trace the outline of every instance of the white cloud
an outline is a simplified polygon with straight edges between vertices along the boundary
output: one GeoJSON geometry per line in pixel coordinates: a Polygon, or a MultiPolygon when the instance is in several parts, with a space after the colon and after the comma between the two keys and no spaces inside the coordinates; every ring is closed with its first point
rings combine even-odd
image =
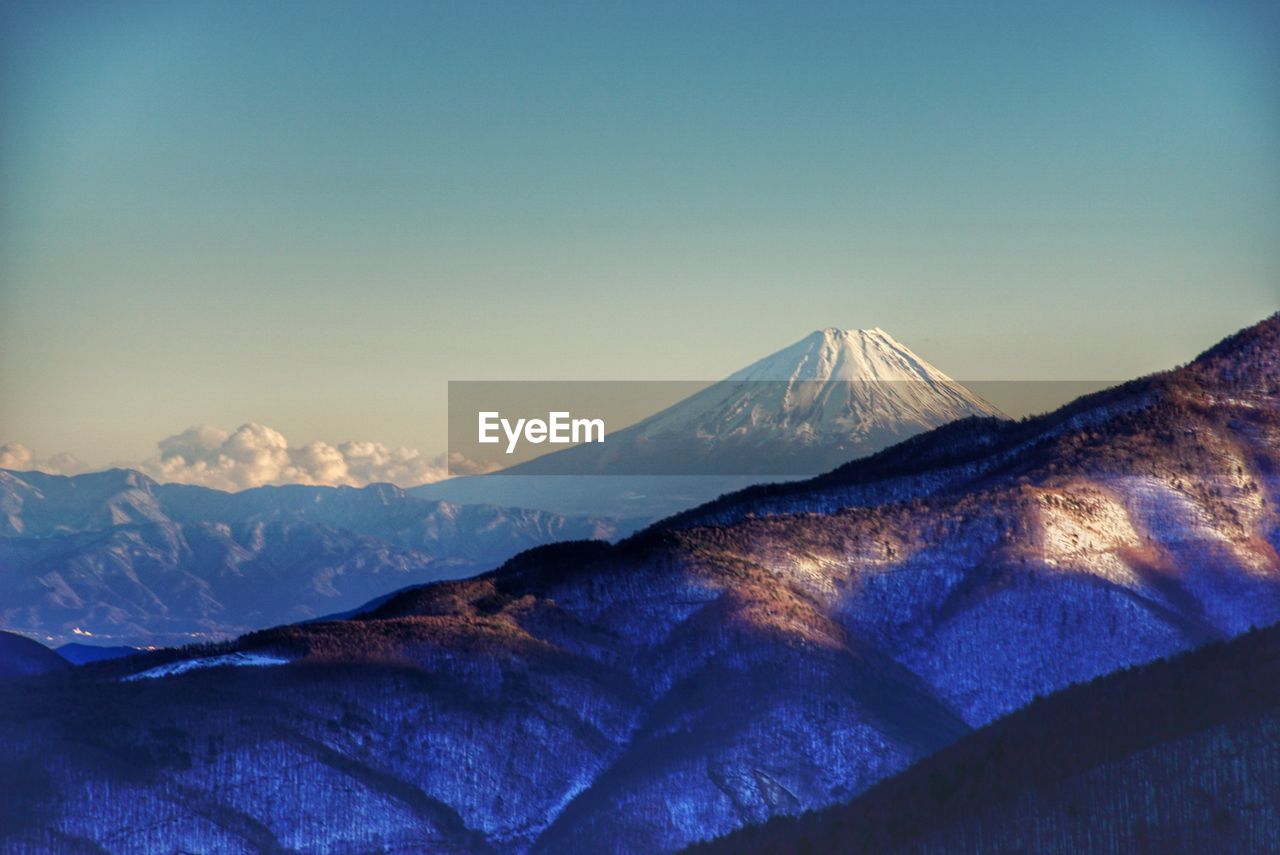
{"type": "Polygon", "coordinates": [[[33,468],[34,454],[29,448],[19,443],[11,443],[0,446],[0,468],[19,470],[29,470],[33,468]]]}
{"type": "MultiPolygon", "coordinates": [[[[144,462],[139,468],[159,480],[195,484],[231,491],[266,485],[294,484],[362,486],[385,481],[406,487],[442,480],[450,476],[449,458],[442,454],[431,458],[414,449],[389,447],[373,441],[349,441],[334,445],[317,441],[293,448],[278,430],[250,422],[230,433],[213,426],[196,426],[159,442],[160,457],[144,462]]],[[[455,457],[453,474],[469,474],[483,470],[455,457]]]]}
{"type": "Polygon", "coordinates": [[[8,469],[22,471],[40,471],[52,474],[70,475],[88,471],[89,467],[75,456],[65,452],[54,455],[46,459],[38,459],[32,450],[20,443],[0,444],[0,469],[8,469]]]}
{"type": "MultiPolygon", "coordinates": [[[[389,447],[372,441],[349,441],[334,445],[318,441],[294,448],[278,430],[251,422],[230,432],[214,426],[195,426],[158,442],[159,455],[131,466],[162,482],[185,483],[232,491],[267,485],[300,484],[334,486],[364,486],[371,483],[388,482],[405,488],[438,481],[454,475],[491,471],[454,454],[429,457],[414,449],[389,447]]],[[[58,455],[39,462],[29,448],[17,443],[0,446],[0,468],[36,470],[66,474],[85,471],[88,467],[70,455],[58,455]]]]}

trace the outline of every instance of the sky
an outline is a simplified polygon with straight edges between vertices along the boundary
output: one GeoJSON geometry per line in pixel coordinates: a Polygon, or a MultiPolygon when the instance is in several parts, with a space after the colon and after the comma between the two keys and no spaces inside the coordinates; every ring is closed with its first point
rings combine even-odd
{"type": "Polygon", "coordinates": [[[0,440],[101,465],[155,456],[160,439],[225,444],[245,422],[326,454],[348,441],[422,452],[414,467],[445,448],[447,381],[485,379],[717,379],[822,327],[883,328],[956,379],[1122,379],[1184,362],[1221,337],[1280,309],[1280,12],[1275,4],[1238,2],[914,3],[594,3],[50,2],[0,4],[0,440]]]}

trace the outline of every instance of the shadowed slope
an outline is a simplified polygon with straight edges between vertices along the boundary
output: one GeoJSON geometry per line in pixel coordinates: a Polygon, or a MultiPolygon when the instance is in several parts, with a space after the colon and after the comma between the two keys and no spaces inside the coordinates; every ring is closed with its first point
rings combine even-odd
{"type": "Polygon", "coordinates": [[[700,853],[789,853],[846,851],[903,852],[1004,851],[1064,852],[1095,851],[1274,851],[1280,842],[1280,630],[1273,627],[1150,665],[1104,677],[1039,700],[944,749],[846,805],[795,818],[781,818],[690,850],[700,853]]]}
{"type": "Polygon", "coordinates": [[[0,632],[0,681],[60,672],[69,669],[68,663],[54,651],[31,639],[10,632],[0,632]]]}

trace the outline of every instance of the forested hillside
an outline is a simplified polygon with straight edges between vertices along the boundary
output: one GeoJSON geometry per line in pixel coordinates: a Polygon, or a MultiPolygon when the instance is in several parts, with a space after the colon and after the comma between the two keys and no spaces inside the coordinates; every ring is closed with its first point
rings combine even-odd
{"type": "Polygon", "coordinates": [[[728,853],[931,852],[1272,852],[1280,848],[1280,627],[1273,627],[1150,665],[1120,672],[1040,699],[926,759],[847,804],[796,818],[780,818],[689,850],[700,855],[728,853]]]}

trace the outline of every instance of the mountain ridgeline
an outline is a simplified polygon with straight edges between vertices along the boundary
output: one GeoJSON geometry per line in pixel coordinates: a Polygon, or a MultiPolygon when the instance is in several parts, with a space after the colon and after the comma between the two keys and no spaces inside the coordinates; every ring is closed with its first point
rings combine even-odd
{"type": "Polygon", "coordinates": [[[482,576],[407,590],[354,619],[294,625],[249,634],[234,643],[152,653],[92,665],[0,698],[0,764],[24,783],[0,831],[5,849],[420,851],[669,851],[778,816],[840,804],[1042,695],[1280,621],[1280,316],[1231,337],[1187,366],[1078,400],[1054,413],[1016,423],[977,418],[955,422],[811,481],[747,490],[614,543],[576,542],[539,547],[482,576]]]}
{"type": "Polygon", "coordinates": [[[33,640],[17,634],[0,631],[0,682],[61,672],[68,669],[68,662],[55,652],[33,640]]]}

